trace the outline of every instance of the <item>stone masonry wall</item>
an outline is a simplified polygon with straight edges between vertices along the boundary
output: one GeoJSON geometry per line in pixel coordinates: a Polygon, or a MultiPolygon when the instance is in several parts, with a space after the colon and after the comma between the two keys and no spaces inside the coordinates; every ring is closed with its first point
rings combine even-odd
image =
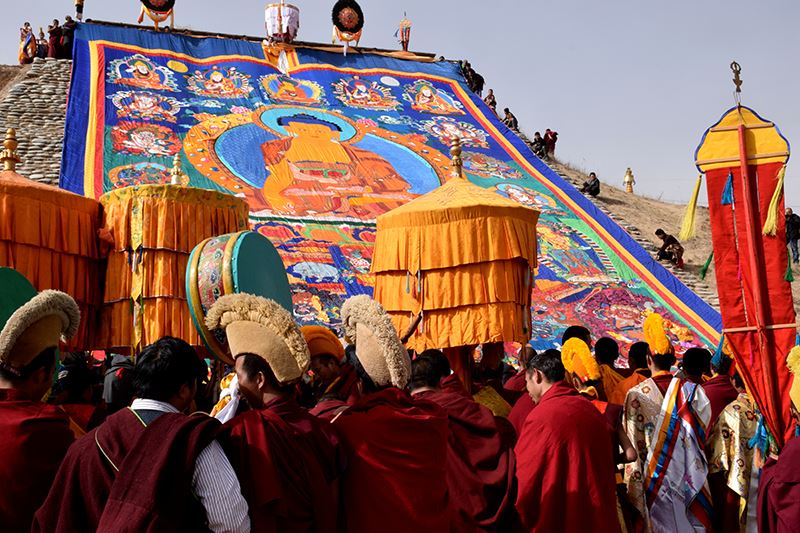
{"type": "Polygon", "coordinates": [[[70,78],[71,60],[38,59],[7,89],[7,93],[0,103],[0,128],[2,137],[7,128],[16,128],[19,145],[18,151],[21,161],[17,168],[18,173],[33,180],[58,186],[66,113],[66,101],[70,78]]]}

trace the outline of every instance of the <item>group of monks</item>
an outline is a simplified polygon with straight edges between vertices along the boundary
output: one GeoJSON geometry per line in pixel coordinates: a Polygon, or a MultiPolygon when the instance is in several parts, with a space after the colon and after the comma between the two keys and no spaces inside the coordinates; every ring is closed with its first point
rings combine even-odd
{"type": "Polygon", "coordinates": [[[762,466],[760,493],[739,494],[730,479],[745,476],[749,488],[754,473],[737,443],[749,441],[749,425],[733,423],[755,410],[745,391],[716,364],[713,372],[708,350],[688,350],[676,372],[676,355],[663,332],[629,348],[630,370],[614,368],[620,350],[612,339],[599,339],[594,346],[588,329],[569,327],[556,351],[522,350],[520,371],[502,384],[486,384],[515,405],[506,419],[480,403],[451,370],[447,357],[437,349],[409,356],[382,306],[365,295],[348,299],[341,308],[345,344],[325,327],[298,327],[290,313],[271,300],[244,294],[224,296],[207,312],[206,325],[224,337],[235,365],[230,387],[235,409],[215,408],[216,417],[192,413],[199,383],[208,375],[206,366],[187,342],[167,336],[142,350],[132,368],[135,399],[77,440],[66,411],[42,401],[53,381],[60,338],[75,334],[80,317],[74,299],[55,290],[38,293],[14,270],[0,268],[0,483],[0,530],[5,532],[238,531],[541,531],[748,531],[748,515],[756,515],[761,531],[797,531],[800,493],[795,466],[800,459],[800,447],[791,441],[777,460],[762,466]],[[313,376],[314,408],[300,407],[298,384],[313,376]]]}

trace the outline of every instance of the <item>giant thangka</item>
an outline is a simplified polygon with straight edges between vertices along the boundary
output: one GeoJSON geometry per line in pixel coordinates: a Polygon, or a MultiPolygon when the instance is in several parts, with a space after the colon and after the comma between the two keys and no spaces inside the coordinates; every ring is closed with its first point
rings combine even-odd
{"type": "Polygon", "coordinates": [[[464,144],[464,172],[471,182],[541,211],[538,228],[540,262],[533,291],[532,326],[534,347],[549,348],[569,324],[584,324],[597,335],[609,335],[624,343],[639,340],[643,317],[652,310],[670,320],[675,341],[684,344],[717,344],[720,315],[657,263],[628,234],[543,163],[468,89],[457,63],[403,60],[378,53],[337,53],[309,48],[294,48],[287,54],[288,76],[266,61],[260,42],[228,38],[203,38],[98,24],[81,24],[77,30],[60,186],[96,199],[109,190],[135,184],[167,182],[174,155],[179,154],[191,186],[219,190],[242,196],[250,203],[252,225],[275,244],[288,268],[296,316],[301,322],[338,326],[339,305],[347,296],[372,292],[369,270],[377,216],[441,185],[451,174],[448,146],[455,136],[464,144]]]}

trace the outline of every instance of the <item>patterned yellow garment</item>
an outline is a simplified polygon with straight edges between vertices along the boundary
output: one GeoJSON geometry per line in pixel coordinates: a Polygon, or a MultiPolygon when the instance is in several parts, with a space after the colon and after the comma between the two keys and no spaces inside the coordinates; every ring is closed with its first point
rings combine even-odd
{"type": "Polygon", "coordinates": [[[745,531],[747,515],[745,507],[748,500],[748,493],[755,450],[748,447],[748,441],[755,435],[758,419],[755,405],[750,397],[746,393],[742,393],[723,410],[713,428],[708,440],[709,474],[721,472],[727,473],[727,486],[733,491],[740,496],[739,516],[740,522],[740,531],[745,531]]]}
{"type": "Polygon", "coordinates": [[[645,531],[650,531],[650,523],[643,483],[643,472],[647,459],[649,447],[655,431],[655,424],[660,414],[664,397],[653,380],[649,378],[628,391],[625,402],[624,421],[626,434],[638,452],[638,460],[625,465],[624,480],[627,489],[628,499],[644,519],[645,531]]]}

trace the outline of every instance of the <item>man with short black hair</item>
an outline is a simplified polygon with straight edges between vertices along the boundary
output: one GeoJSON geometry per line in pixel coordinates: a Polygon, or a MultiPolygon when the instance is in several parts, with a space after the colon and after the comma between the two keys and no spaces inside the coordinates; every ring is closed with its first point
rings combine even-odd
{"type": "Polygon", "coordinates": [[[650,377],[650,370],[648,366],[648,358],[651,354],[647,342],[639,342],[632,344],[628,351],[628,367],[634,371],[630,376],[624,379],[616,386],[614,391],[609,396],[609,402],[621,405],[625,405],[625,399],[628,391],[650,377]]]}
{"type": "Polygon", "coordinates": [[[666,260],[679,268],[683,268],[684,264],[683,258],[684,248],[674,236],[667,234],[664,230],[660,228],[656,230],[655,234],[663,243],[657,252],[656,259],[660,261],[666,260]]]}
{"type": "Polygon", "coordinates": [[[7,533],[30,532],[35,511],[45,499],[61,462],[74,438],[70,430],[68,416],[58,408],[41,401],[51,386],[58,355],[59,340],[63,334],[67,339],[77,332],[80,319],[79,307],[69,295],[55,291],[37,292],[28,280],[14,269],[0,268],[0,370],[0,484],[0,529],[7,533]]]}
{"type": "Polygon", "coordinates": [[[206,529],[216,532],[246,532],[251,528],[238,480],[220,445],[214,440],[220,423],[205,415],[185,416],[192,409],[199,382],[208,370],[193,348],[181,340],[165,336],[144,349],[137,359],[134,380],[136,398],[129,409],[124,409],[109,417],[106,422],[77,441],[67,454],[47,499],[36,515],[33,531],[52,533],[101,530],[108,531],[194,531],[206,529]]]}
{"type": "Polygon", "coordinates": [[[536,406],[527,417],[515,451],[517,458],[518,495],[516,506],[522,524],[527,531],[582,533],[589,527],[595,531],[615,532],[620,530],[617,514],[614,457],[611,429],[596,408],[570,385],[564,382],[565,372],[559,351],[549,350],[531,358],[528,363],[527,380],[528,393],[536,406]]]}
{"type": "Polygon", "coordinates": [[[619,346],[615,340],[609,337],[601,337],[595,344],[595,348],[594,355],[599,365],[604,393],[607,400],[612,403],[611,398],[614,394],[617,387],[625,378],[615,370],[615,363],[619,356],[619,346]]]}
{"type": "Polygon", "coordinates": [[[329,422],[315,417],[300,407],[294,399],[295,384],[304,376],[309,364],[309,350],[305,339],[290,312],[271,300],[246,294],[235,294],[221,297],[208,311],[206,322],[210,330],[223,329],[234,360],[240,393],[251,408],[225,424],[220,439],[242,483],[243,493],[249,504],[253,531],[299,531],[334,532],[338,523],[338,486],[344,463],[339,446],[339,439],[329,422]]]}
{"type": "Polygon", "coordinates": [[[587,194],[592,197],[596,197],[600,194],[601,184],[595,172],[590,172],[588,180],[584,182],[580,192],[587,194]]]}

